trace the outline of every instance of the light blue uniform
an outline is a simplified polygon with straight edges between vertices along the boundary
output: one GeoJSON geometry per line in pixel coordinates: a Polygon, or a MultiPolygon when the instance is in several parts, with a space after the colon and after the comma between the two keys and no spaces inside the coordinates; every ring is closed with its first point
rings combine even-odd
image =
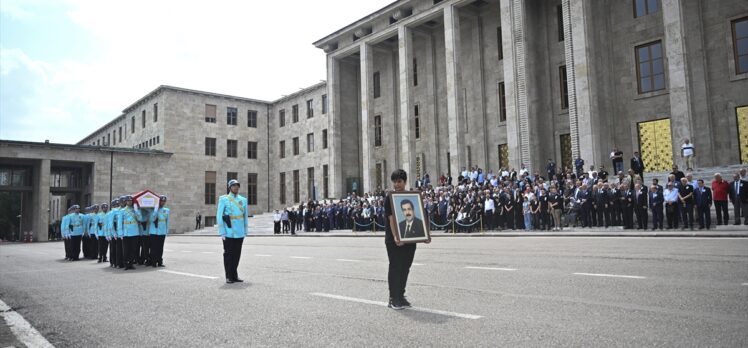
{"type": "Polygon", "coordinates": [[[77,213],[72,213],[67,215],[68,219],[66,229],[68,232],[69,236],[82,236],[84,232],[85,224],[85,219],[81,214],[77,213]],[[70,231],[69,226],[72,226],[72,231],[70,231]]]}
{"type": "Polygon", "coordinates": [[[246,198],[240,195],[229,194],[220,196],[216,216],[219,235],[226,238],[243,238],[246,236],[248,227],[247,223],[248,219],[247,204],[246,198]],[[223,215],[230,216],[231,227],[226,226],[223,220],[223,215]]]}
{"type": "Polygon", "coordinates": [[[106,221],[106,214],[108,214],[101,211],[96,215],[97,220],[96,229],[96,235],[100,238],[106,237],[106,229],[105,225],[106,221]]]}
{"type": "Polygon", "coordinates": [[[135,210],[131,207],[126,207],[120,209],[117,219],[120,228],[117,234],[120,237],[133,237],[140,236],[140,230],[141,228],[140,223],[142,219],[142,216],[139,210],[135,210]]]}
{"type": "Polygon", "coordinates": [[[156,210],[152,215],[151,213],[149,228],[149,235],[167,235],[169,228],[169,220],[170,212],[169,208],[161,207],[156,210]],[[156,219],[158,219],[158,227],[155,226],[156,219]]]}
{"type": "Polygon", "coordinates": [[[69,227],[69,215],[71,214],[68,214],[62,217],[60,229],[62,238],[66,239],[69,238],[69,232],[70,234],[69,227]]]}
{"type": "Polygon", "coordinates": [[[107,214],[107,218],[106,222],[107,226],[107,236],[111,239],[119,239],[118,230],[120,225],[115,226],[118,222],[119,210],[120,210],[119,206],[111,209],[107,214]]]}
{"type": "Polygon", "coordinates": [[[90,213],[86,214],[86,233],[91,236],[96,236],[98,218],[97,214],[93,213],[90,213]]]}

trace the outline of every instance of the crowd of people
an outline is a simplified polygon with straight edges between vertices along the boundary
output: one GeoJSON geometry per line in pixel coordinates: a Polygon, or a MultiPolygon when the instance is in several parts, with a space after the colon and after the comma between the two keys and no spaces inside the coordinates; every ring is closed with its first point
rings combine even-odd
{"type": "Polygon", "coordinates": [[[97,263],[104,263],[109,262],[110,267],[128,270],[133,269],[135,264],[156,267],[164,267],[163,258],[163,248],[166,236],[169,230],[169,222],[170,210],[166,206],[167,196],[161,196],[158,208],[146,211],[133,205],[133,196],[125,195],[111,201],[111,205],[106,203],[87,207],[81,211],[80,205],[72,205],[68,210],[68,214],[61,219],[60,229],[65,248],[65,259],[69,261],[79,261],[81,254],[81,246],[84,259],[98,259],[97,263]]]}
{"type": "MultiPolygon", "coordinates": [[[[712,207],[714,207],[717,225],[729,224],[730,218],[728,205],[732,203],[734,224],[748,224],[748,179],[745,168],[731,175],[731,182],[716,172],[712,178],[694,178],[691,173],[683,173],[675,165],[664,184],[655,177],[645,182],[643,160],[635,153],[629,170],[624,173],[619,150],[611,152],[614,166],[620,169],[616,175],[610,175],[604,167],[583,169],[584,161],[580,159],[575,160],[575,168],[558,168],[554,161],[549,159],[544,173],[530,171],[523,165],[520,170],[502,169],[495,173],[476,167],[463,169],[456,180],[446,173],[434,180],[427,174],[415,180],[415,188],[421,192],[431,229],[449,232],[463,232],[515,230],[536,230],[559,231],[567,227],[596,228],[621,227],[625,229],[712,229],[712,207]]],[[[385,191],[376,191],[359,196],[354,192],[339,200],[310,201],[275,213],[275,233],[320,232],[335,230],[382,231],[385,227],[384,207],[385,191]]]]}

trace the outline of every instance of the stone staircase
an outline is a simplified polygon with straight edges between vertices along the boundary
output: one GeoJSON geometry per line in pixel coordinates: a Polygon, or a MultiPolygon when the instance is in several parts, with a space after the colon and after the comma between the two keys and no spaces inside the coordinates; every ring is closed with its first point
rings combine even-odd
{"type": "MultiPolygon", "coordinates": [[[[698,168],[692,171],[694,181],[702,178],[705,182],[705,186],[710,187],[712,181],[715,173],[721,173],[723,180],[730,182],[734,173],[738,172],[742,168],[748,168],[748,165],[741,165],[737,164],[733,165],[716,167],[698,168]]],[[[653,178],[658,178],[660,184],[664,186],[667,181],[668,176],[670,172],[662,172],[644,173],[644,182],[649,185],[652,181],[653,178]]],[[[688,174],[688,171],[682,170],[684,174],[688,174]]]]}

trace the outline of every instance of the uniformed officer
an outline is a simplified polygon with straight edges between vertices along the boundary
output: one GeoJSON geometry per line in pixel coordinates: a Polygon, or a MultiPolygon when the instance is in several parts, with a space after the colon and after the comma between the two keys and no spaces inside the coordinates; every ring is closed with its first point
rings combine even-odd
{"type": "Polygon", "coordinates": [[[150,263],[152,267],[165,267],[163,263],[163,248],[166,236],[169,230],[170,209],[166,207],[167,196],[160,196],[159,207],[154,212],[151,217],[151,222],[149,226],[150,244],[150,263]]]}
{"type": "Polygon", "coordinates": [[[65,261],[72,261],[72,253],[71,248],[72,244],[70,236],[70,227],[69,220],[73,210],[72,206],[68,208],[67,213],[61,220],[61,224],[60,229],[64,244],[65,254],[65,261]]]}
{"type": "Polygon", "coordinates": [[[97,227],[98,221],[98,213],[99,209],[98,205],[93,205],[87,209],[88,213],[86,215],[86,227],[85,231],[86,237],[84,241],[84,246],[85,250],[84,254],[86,258],[91,259],[96,259],[98,256],[97,227]]]}
{"type": "Polygon", "coordinates": [[[106,216],[108,212],[108,204],[104,203],[101,206],[101,210],[97,213],[96,218],[97,219],[95,227],[96,229],[96,236],[98,240],[98,263],[107,262],[107,256],[108,242],[106,234],[106,216]]]}
{"type": "Polygon", "coordinates": [[[150,237],[149,232],[150,226],[150,216],[147,215],[147,212],[141,211],[141,215],[139,218],[141,223],[139,225],[139,234],[137,246],[136,255],[138,265],[149,265],[150,255],[150,237]]]}
{"type": "Polygon", "coordinates": [[[138,259],[137,249],[140,236],[140,223],[142,219],[140,211],[133,208],[133,197],[127,194],[124,198],[126,206],[120,210],[120,213],[118,217],[118,225],[121,226],[118,235],[123,238],[123,245],[125,270],[135,269],[133,265],[138,259]]]}
{"type": "Polygon", "coordinates": [[[230,180],[227,185],[230,193],[220,196],[216,215],[218,224],[218,231],[222,239],[224,251],[223,256],[226,279],[226,283],[243,282],[238,276],[237,270],[241,254],[243,241],[248,227],[247,202],[246,198],[238,194],[240,188],[240,184],[238,180],[230,180]]]}
{"type": "Polygon", "coordinates": [[[70,239],[70,253],[71,251],[70,260],[73,261],[78,261],[80,256],[81,249],[81,245],[82,237],[84,233],[84,219],[80,212],[80,205],[73,205],[72,208],[73,210],[68,219],[68,228],[70,239]]]}
{"type": "Polygon", "coordinates": [[[110,243],[110,267],[119,268],[123,268],[124,266],[122,244],[122,240],[118,233],[121,226],[118,221],[120,210],[120,202],[118,198],[111,201],[111,209],[107,214],[107,218],[106,223],[107,233],[110,243]]]}

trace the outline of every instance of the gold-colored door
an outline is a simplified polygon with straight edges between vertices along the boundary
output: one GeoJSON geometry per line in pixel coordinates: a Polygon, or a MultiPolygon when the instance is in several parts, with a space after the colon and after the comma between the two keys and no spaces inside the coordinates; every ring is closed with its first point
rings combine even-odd
{"type": "Polygon", "coordinates": [[[661,120],[639,123],[639,144],[641,156],[645,166],[645,172],[652,172],[669,171],[672,167],[673,161],[670,119],[661,119],[661,120]]]}
{"type": "Polygon", "coordinates": [[[740,160],[742,164],[748,164],[748,106],[744,106],[736,108],[738,131],[740,153],[740,160]]]}
{"type": "Polygon", "coordinates": [[[560,137],[561,161],[561,165],[562,169],[565,168],[573,168],[572,164],[573,164],[571,143],[571,139],[570,134],[561,134],[560,137]]]}
{"type": "Polygon", "coordinates": [[[508,145],[506,144],[499,144],[498,147],[499,164],[499,168],[508,168],[509,164],[508,149],[508,145]]]}

